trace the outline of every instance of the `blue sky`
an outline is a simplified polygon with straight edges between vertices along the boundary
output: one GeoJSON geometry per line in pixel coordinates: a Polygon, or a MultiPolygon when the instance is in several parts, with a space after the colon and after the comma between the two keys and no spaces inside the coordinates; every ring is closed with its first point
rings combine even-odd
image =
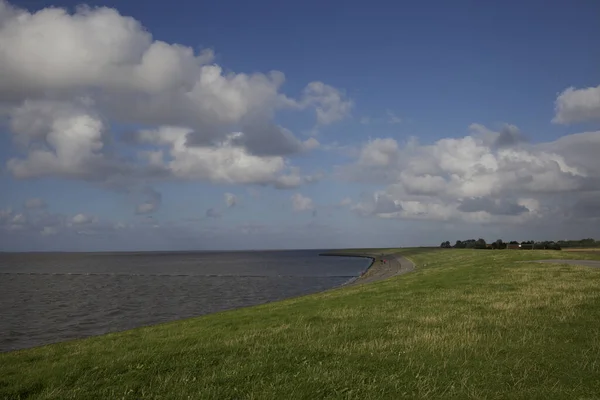
{"type": "Polygon", "coordinates": [[[0,2],[0,65],[5,65],[0,82],[0,163],[3,167],[0,182],[0,250],[51,250],[288,248],[426,245],[469,237],[519,239],[600,236],[600,165],[594,156],[600,149],[600,53],[598,49],[600,5],[595,1],[555,2],[398,1],[346,2],[165,2],[116,1],[88,3],[90,10],[77,9],[78,1],[0,2]],[[150,163],[147,150],[162,154],[150,163]]]}

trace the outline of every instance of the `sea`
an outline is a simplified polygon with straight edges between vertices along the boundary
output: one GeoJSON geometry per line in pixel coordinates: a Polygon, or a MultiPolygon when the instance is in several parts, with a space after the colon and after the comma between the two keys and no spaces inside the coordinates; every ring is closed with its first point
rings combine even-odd
{"type": "Polygon", "coordinates": [[[0,253],[0,353],[140,327],[232,309],[265,303],[327,290],[344,284],[358,276],[368,267],[370,260],[364,258],[319,256],[324,250],[299,250],[295,251],[189,252],[85,253],[0,253]]]}

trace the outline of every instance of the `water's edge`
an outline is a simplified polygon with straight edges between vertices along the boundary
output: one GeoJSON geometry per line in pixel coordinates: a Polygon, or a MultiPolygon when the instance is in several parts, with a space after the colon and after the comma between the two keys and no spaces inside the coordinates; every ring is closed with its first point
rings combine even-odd
{"type": "Polygon", "coordinates": [[[376,261],[376,257],[372,255],[360,254],[346,254],[338,252],[330,252],[326,253],[322,253],[318,255],[321,256],[344,257],[351,257],[371,259],[371,262],[360,275],[351,278],[347,281],[337,287],[339,288],[353,284],[363,276],[372,268],[376,261]]]}

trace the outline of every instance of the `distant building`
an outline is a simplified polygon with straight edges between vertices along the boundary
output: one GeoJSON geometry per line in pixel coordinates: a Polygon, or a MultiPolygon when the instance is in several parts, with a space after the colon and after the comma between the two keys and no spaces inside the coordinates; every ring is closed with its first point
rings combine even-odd
{"type": "Polygon", "coordinates": [[[507,244],[507,249],[520,249],[521,247],[521,245],[519,244],[507,244]]]}

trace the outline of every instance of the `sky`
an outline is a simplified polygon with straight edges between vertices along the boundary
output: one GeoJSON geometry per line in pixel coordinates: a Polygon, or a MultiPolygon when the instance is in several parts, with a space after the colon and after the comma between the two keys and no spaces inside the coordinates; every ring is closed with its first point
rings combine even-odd
{"type": "Polygon", "coordinates": [[[458,1],[283,2],[274,0],[217,2],[67,1],[36,0],[0,2],[0,251],[219,250],[423,246],[461,239],[548,240],[600,237],[600,23],[600,3],[591,0],[502,2],[458,1]]]}

